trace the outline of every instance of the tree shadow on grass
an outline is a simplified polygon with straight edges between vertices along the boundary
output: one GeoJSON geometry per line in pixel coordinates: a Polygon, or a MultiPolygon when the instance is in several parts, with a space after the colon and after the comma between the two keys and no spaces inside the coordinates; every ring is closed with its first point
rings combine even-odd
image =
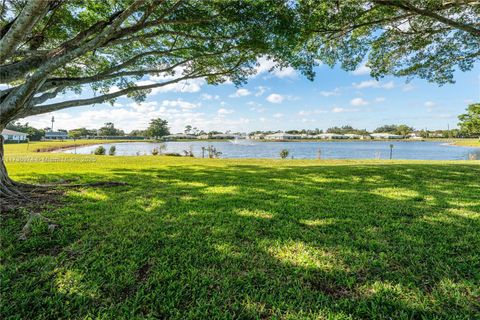
{"type": "MultiPolygon", "coordinates": [[[[177,166],[136,170],[125,168],[81,176],[84,182],[105,179],[128,182],[130,186],[111,189],[86,188],[69,192],[67,205],[48,214],[63,223],[62,229],[50,234],[41,229],[32,238],[20,243],[5,235],[13,232],[18,222],[8,221],[4,234],[6,259],[2,295],[9,305],[2,303],[2,315],[30,317],[35,315],[120,318],[130,317],[187,318],[351,317],[358,318],[473,318],[479,313],[480,261],[478,250],[480,243],[480,167],[471,165],[405,164],[398,165],[294,166],[269,167],[258,165],[240,165],[214,166],[200,164],[186,167],[177,166]]],[[[74,175],[63,175],[62,179],[74,179],[74,175]]],[[[38,179],[48,180],[47,176],[37,175],[38,179]]]]}

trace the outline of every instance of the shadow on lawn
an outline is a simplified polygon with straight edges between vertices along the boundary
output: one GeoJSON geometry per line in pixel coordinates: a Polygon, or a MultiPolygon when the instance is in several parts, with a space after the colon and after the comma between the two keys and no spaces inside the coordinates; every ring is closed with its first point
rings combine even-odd
{"type": "MultiPolygon", "coordinates": [[[[28,317],[44,313],[49,317],[88,316],[122,317],[221,318],[317,317],[394,318],[475,317],[480,311],[480,258],[477,251],[480,246],[480,166],[430,164],[265,167],[255,165],[199,166],[175,167],[134,171],[123,169],[107,172],[112,180],[128,182],[132,186],[115,189],[85,189],[69,194],[69,205],[55,211],[50,216],[62,222],[63,228],[53,235],[42,233],[22,243],[7,239],[7,267],[3,277],[2,298],[2,315],[28,317]]],[[[102,180],[102,175],[87,174],[82,178],[89,181],[102,180]]],[[[19,223],[12,220],[6,227],[11,232],[19,223]]]]}

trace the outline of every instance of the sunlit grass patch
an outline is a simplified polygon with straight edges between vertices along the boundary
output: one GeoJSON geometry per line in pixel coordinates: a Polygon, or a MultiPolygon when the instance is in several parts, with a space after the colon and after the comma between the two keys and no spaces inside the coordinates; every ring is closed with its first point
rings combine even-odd
{"type": "Polygon", "coordinates": [[[212,194],[223,194],[227,195],[230,194],[234,194],[238,193],[238,186],[216,186],[214,187],[208,187],[204,189],[203,190],[202,192],[207,195],[212,194]]]}
{"type": "Polygon", "coordinates": [[[480,248],[480,162],[412,161],[234,160],[157,157],[100,157],[93,163],[6,163],[13,178],[23,182],[62,183],[78,183],[104,181],[122,181],[129,185],[118,187],[88,187],[67,189],[61,205],[47,208],[43,215],[59,223],[61,227],[51,232],[41,220],[28,240],[18,242],[18,235],[27,217],[26,213],[2,217],[0,259],[0,317],[5,319],[68,318],[127,319],[131,318],[210,319],[222,318],[271,319],[476,319],[479,310],[480,248]]]}
{"type": "Polygon", "coordinates": [[[260,210],[254,210],[244,209],[242,210],[238,210],[237,213],[239,216],[250,217],[266,219],[270,219],[274,217],[273,216],[272,213],[266,211],[260,210]]]}
{"type": "Polygon", "coordinates": [[[310,246],[302,242],[296,241],[289,241],[284,244],[276,243],[272,243],[268,252],[283,263],[299,266],[305,268],[325,270],[340,270],[344,268],[341,262],[336,259],[334,254],[321,249],[310,246]]]}
{"type": "Polygon", "coordinates": [[[378,188],[374,189],[372,193],[388,198],[392,199],[403,200],[415,200],[419,201],[423,200],[419,192],[406,188],[392,187],[388,187],[390,188],[378,188]]]}

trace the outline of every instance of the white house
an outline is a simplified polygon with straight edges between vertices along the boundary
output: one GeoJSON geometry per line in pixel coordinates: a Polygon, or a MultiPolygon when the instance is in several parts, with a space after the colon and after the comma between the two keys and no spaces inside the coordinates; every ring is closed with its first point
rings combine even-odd
{"type": "Polygon", "coordinates": [[[388,133],[372,133],[371,136],[372,137],[375,139],[403,139],[404,137],[403,135],[399,135],[388,133]]]}
{"type": "Polygon", "coordinates": [[[294,135],[281,132],[277,132],[279,133],[270,134],[265,136],[264,139],[267,140],[290,140],[299,139],[302,137],[298,135],[294,135]]]}
{"type": "Polygon", "coordinates": [[[262,140],[266,137],[265,136],[264,134],[255,134],[251,136],[250,135],[250,139],[255,140],[262,140]]]}
{"type": "Polygon", "coordinates": [[[323,133],[325,134],[320,134],[316,136],[320,139],[348,139],[348,137],[344,135],[340,134],[330,133],[323,133]]]}
{"type": "Polygon", "coordinates": [[[45,135],[44,139],[47,140],[63,140],[68,139],[68,135],[67,132],[60,131],[56,132],[52,131],[48,131],[44,133],[46,134],[45,135]]]}
{"type": "Polygon", "coordinates": [[[214,134],[209,138],[214,139],[233,139],[238,138],[238,136],[233,134],[214,134]]]}
{"type": "Polygon", "coordinates": [[[165,140],[189,139],[196,139],[197,137],[193,135],[184,134],[180,133],[176,134],[168,135],[161,137],[165,140]]]}
{"type": "Polygon", "coordinates": [[[27,140],[27,134],[25,133],[15,131],[7,129],[4,129],[1,133],[4,138],[6,142],[23,142],[27,140]]]}
{"type": "Polygon", "coordinates": [[[356,134],[345,134],[346,137],[350,139],[362,139],[363,137],[362,135],[356,134]]]}

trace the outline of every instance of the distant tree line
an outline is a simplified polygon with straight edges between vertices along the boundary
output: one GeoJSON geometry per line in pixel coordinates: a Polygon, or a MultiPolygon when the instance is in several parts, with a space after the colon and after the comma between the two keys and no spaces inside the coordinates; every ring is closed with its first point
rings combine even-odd
{"type": "MultiPolygon", "coordinates": [[[[396,124],[383,125],[375,129],[373,133],[388,133],[401,135],[405,136],[414,133],[418,136],[425,138],[448,138],[471,137],[480,137],[480,103],[475,103],[468,106],[465,113],[459,116],[459,129],[445,130],[416,130],[412,127],[405,124],[396,125],[396,124]]],[[[159,139],[170,134],[170,129],[168,125],[168,121],[161,118],[151,119],[147,130],[142,130],[136,129],[127,134],[123,130],[115,128],[115,124],[111,122],[105,123],[100,129],[92,129],[80,128],[69,130],[68,133],[69,137],[76,139],[99,136],[106,137],[110,136],[143,137],[154,139],[159,139]]],[[[6,128],[12,130],[26,133],[30,141],[37,141],[42,139],[50,128],[38,129],[30,126],[28,122],[22,125],[19,121],[14,123],[9,123],[6,128]]],[[[346,134],[354,134],[365,135],[371,133],[365,129],[354,128],[352,125],[345,125],[340,127],[336,126],[327,129],[325,133],[346,134]]],[[[193,136],[223,134],[237,134],[228,130],[224,132],[214,130],[207,132],[187,124],[183,132],[184,134],[193,136]]],[[[311,129],[288,130],[286,133],[291,134],[303,134],[314,135],[323,133],[323,130],[317,128],[311,129]]],[[[250,136],[257,134],[272,134],[280,131],[258,131],[249,132],[250,136]]],[[[57,130],[66,132],[68,131],[61,129],[57,130]]]]}

